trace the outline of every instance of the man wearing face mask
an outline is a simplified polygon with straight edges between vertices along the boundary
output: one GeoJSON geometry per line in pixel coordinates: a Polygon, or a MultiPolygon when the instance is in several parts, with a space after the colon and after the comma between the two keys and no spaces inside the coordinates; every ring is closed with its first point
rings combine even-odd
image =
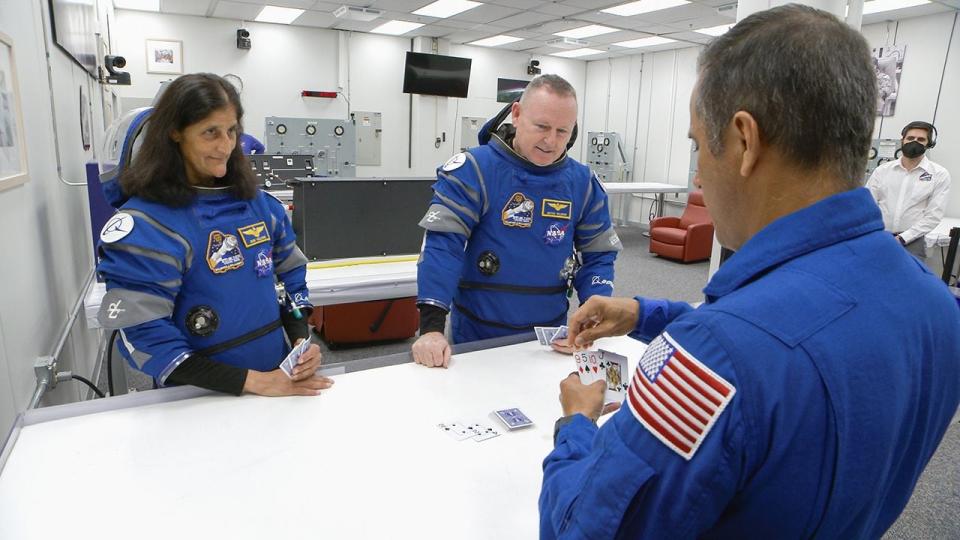
{"type": "Polygon", "coordinates": [[[444,334],[446,314],[452,311],[452,334],[455,344],[532,331],[534,326],[559,326],[565,322],[568,309],[568,294],[575,288],[581,303],[593,295],[612,295],[614,262],[621,245],[611,223],[606,193],[591,170],[566,154],[576,132],[577,102],[575,91],[567,81],[556,75],[541,75],[530,82],[521,97],[484,126],[479,137],[480,145],[454,156],[438,169],[433,198],[420,224],[426,231],[418,271],[418,305],[420,312],[420,337],[411,348],[416,362],[429,367],[447,367],[452,352],[444,334]],[[499,126],[510,113],[513,123],[499,126]]]}
{"type": "Polygon", "coordinates": [[[925,154],[926,150],[936,145],[936,129],[932,124],[921,121],[913,121],[902,129],[902,154],[899,160],[890,161],[877,167],[867,182],[867,186],[881,210],[885,227],[909,252],[922,259],[926,257],[924,237],[938,225],[943,216],[951,181],[949,172],[943,167],[931,161],[925,154]]]}

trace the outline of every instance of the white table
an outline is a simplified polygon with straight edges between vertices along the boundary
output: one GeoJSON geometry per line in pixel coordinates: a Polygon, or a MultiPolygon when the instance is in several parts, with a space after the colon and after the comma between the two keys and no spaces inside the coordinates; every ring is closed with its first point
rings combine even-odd
{"type": "Polygon", "coordinates": [[[651,193],[656,194],[655,215],[658,217],[663,215],[664,198],[666,193],[685,193],[689,190],[687,186],[681,186],[667,183],[647,182],[609,182],[603,184],[604,189],[608,195],[615,195],[622,194],[619,205],[619,215],[622,223],[626,223],[629,216],[630,203],[632,198],[625,195],[637,193],[651,193]]]}
{"type": "MultiPolygon", "coordinates": [[[[561,415],[557,385],[574,367],[573,359],[529,342],[453,356],[450,369],[430,369],[410,363],[335,376],[336,385],[319,397],[270,398],[205,394],[191,387],[166,389],[31,411],[22,416],[0,459],[0,538],[23,539],[97,538],[215,538],[446,539],[537,538],[541,463],[552,448],[553,421],[561,415]],[[481,442],[452,440],[435,426],[441,421],[496,423],[486,415],[495,409],[520,407],[537,425],[481,442]]],[[[632,370],[646,346],[627,337],[600,341],[597,346],[628,355],[632,370]]]]}
{"type": "Polygon", "coordinates": [[[942,219],[936,228],[925,236],[926,247],[929,249],[935,247],[946,247],[950,242],[949,234],[951,229],[955,227],[960,227],[960,218],[951,218],[947,217],[942,219]]]}

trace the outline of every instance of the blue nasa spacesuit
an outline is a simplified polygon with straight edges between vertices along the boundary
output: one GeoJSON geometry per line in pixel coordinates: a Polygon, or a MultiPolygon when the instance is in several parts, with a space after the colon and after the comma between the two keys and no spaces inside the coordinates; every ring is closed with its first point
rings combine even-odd
{"type": "Polygon", "coordinates": [[[418,302],[452,312],[452,336],[459,343],[531,331],[534,326],[557,326],[565,323],[568,308],[567,291],[575,286],[581,303],[594,294],[611,295],[613,290],[614,262],[621,245],[610,221],[606,192],[587,167],[566,156],[547,166],[537,166],[516,153],[509,143],[512,133],[503,129],[467,151],[454,156],[438,169],[432,202],[419,225],[427,230],[418,269],[418,302]]]}
{"type": "Polygon", "coordinates": [[[122,329],[117,346],[130,364],[163,384],[171,372],[195,353],[229,365],[261,371],[274,370],[289,350],[281,323],[281,308],[274,282],[284,283],[289,301],[299,308],[311,308],[305,278],[307,260],[295,243],[295,235],[281,202],[260,190],[252,201],[237,199],[228,188],[201,189],[191,205],[177,208],[132,197],[106,225],[101,234],[99,272],[108,286],[97,318],[105,329],[122,329]]]}
{"type": "Polygon", "coordinates": [[[640,361],[623,406],[599,429],[581,414],[568,417],[558,430],[555,448],[546,459],[540,500],[541,538],[879,538],[905,507],[921,472],[938,445],[960,402],[960,311],[946,288],[884,232],[881,216],[868,191],[862,188],[832,196],[769,224],[722,266],[705,288],[706,303],[697,309],[685,304],[639,298],[642,310],[633,337],[652,341],[640,361]]]}
{"type": "Polygon", "coordinates": [[[242,152],[247,155],[256,154],[265,154],[266,149],[263,143],[248,133],[242,133],[239,138],[239,143],[241,146],[242,152]]]}

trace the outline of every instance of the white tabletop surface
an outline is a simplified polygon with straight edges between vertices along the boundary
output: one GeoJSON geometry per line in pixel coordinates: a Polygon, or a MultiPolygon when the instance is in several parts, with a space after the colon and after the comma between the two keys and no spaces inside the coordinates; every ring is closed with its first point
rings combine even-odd
{"type": "Polygon", "coordinates": [[[687,187],[668,183],[646,182],[609,182],[603,184],[604,190],[609,194],[632,193],[680,193],[689,191],[687,187]]]}
{"type": "Polygon", "coordinates": [[[947,217],[942,219],[938,226],[932,231],[926,235],[925,240],[928,248],[936,246],[942,247],[948,245],[950,240],[949,235],[951,228],[956,227],[960,227],[960,218],[951,218],[947,217]]]}
{"type": "MultiPolygon", "coordinates": [[[[214,395],[62,419],[24,426],[0,476],[0,538],[21,539],[194,538],[455,539],[536,539],[542,459],[551,451],[553,422],[559,417],[558,384],[574,367],[573,359],[530,342],[454,356],[450,369],[428,369],[412,363],[339,375],[333,388],[318,397],[263,398],[214,395]],[[443,421],[479,422],[497,426],[503,434],[487,441],[455,441],[436,427],[443,421]],[[487,413],[517,406],[535,422],[535,427],[508,433],[487,413]]],[[[633,370],[645,346],[626,337],[599,341],[597,346],[627,355],[633,370]]]]}
{"type": "MultiPolygon", "coordinates": [[[[416,255],[409,255],[335,260],[308,264],[306,279],[312,305],[317,306],[416,296],[417,292],[416,277],[416,255]]],[[[102,299],[106,292],[104,283],[94,283],[86,293],[84,301],[84,312],[87,320],[88,328],[96,328],[100,326],[96,318],[102,299]]]]}

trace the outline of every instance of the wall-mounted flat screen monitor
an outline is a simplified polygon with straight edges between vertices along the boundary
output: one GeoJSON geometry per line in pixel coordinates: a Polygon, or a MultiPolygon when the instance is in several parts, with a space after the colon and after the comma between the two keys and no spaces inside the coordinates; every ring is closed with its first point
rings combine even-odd
{"type": "Polygon", "coordinates": [[[521,80],[498,78],[497,83],[497,101],[503,103],[510,103],[518,99],[530,81],[521,80]]]}
{"type": "Polygon", "coordinates": [[[51,24],[55,43],[93,77],[97,78],[97,44],[96,40],[97,24],[97,17],[95,0],[50,0],[51,24]]]}
{"type": "Polygon", "coordinates": [[[472,59],[414,52],[406,52],[406,59],[403,92],[406,93],[465,98],[467,97],[472,59]]]}

